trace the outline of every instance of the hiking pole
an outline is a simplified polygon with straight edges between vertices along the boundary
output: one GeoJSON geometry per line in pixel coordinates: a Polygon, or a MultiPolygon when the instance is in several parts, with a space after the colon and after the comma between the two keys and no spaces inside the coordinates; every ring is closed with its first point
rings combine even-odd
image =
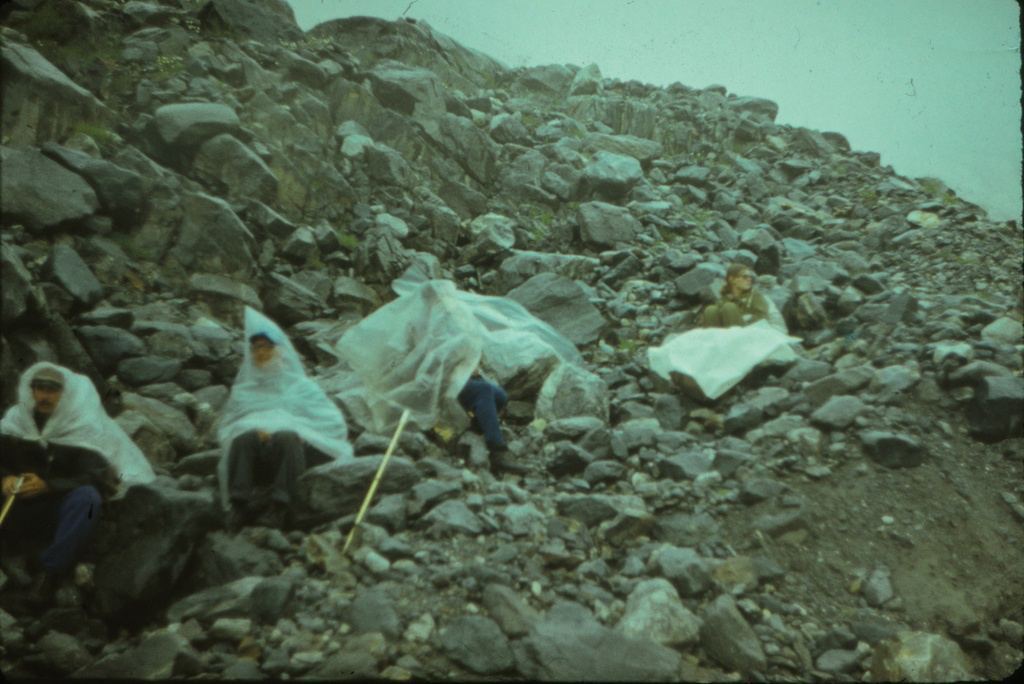
{"type": "Polygon", "coordinates": [[[24,475],[20,475],[16,481],[13,491],[4,504],[2,510],[0,510],[0,525],[1,527],[8,514],[14,502],[16,496],[24,480],[24,475]]]}
{"type": "Polygon", "coordinates": [[[402,414],[399,423],[375,476],[370,486],[358,513],[354,523],[347,537],[341,553],[344,555],[351,543],[367,509],[369,504],[372,499],[383,473],[392,454],[395,448],[409,416],[409,410],[405,409],[402,414]]]}

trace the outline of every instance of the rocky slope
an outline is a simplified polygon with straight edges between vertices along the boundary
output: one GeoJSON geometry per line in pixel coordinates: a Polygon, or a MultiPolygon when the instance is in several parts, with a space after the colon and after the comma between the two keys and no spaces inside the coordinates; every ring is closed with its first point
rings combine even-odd
{"type": "Polygon", "coordinates": [[[778,681],[1003,678],[1022,661],[1024,537],[1021,226],[994,222],[935,179],[907,179],[836,134],[778,125],[770,100],[675,84],[666,88],[602,78],[597,65],[509,69],[418,22],[351,18],[300,31],[282,0],[16,0],[2,11],[3,328],[0,345],[4,406],[11,404],[17,374],[37,359],[55,360],[92,376],[118,420],[152,460],[161,478],[109,506],[88,562],[42,615],[18,609],[23,576],[9,557],[0,576],[0,667],[7,676],[298,678],[768,679],[778,681]],[[311,529],[286,533],[256,526],[229,535],[214,504],[216,447],[212,428],[241,358],[241,306],[255,305],[286,326],[310,368],[328,389],[344,375],[331,348],[345,329],[391,297],[388,283],[409,268],[454,280],[461,289],[515,298],[580,346],[587,369],[551,368],[526,354],[509,365],[511,447],[532,474],[496,479],[483,468],[483,445],[471,432],[449,443],[433,434],[406,433],[354,554],[343,559],[339,549],[388,440],[349,418],[357,463],[304,475],[311,529]],[[762,366],[718,402],[701,404],[647,371],[646,349],[690,324],[733,260],[748,262],[803,344],[798,362],[762,366]]]}

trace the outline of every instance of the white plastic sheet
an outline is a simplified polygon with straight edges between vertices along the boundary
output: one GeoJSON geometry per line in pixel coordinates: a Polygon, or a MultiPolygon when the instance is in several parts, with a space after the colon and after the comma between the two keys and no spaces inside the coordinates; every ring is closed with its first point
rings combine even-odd
{"type": "Polygon", "coordinates": [[[343,414],[315,381],[307,376],[299,356],[285,333],[271,320],[250,307],[246,307],[244,319],[244,358],[222,413],[218,429],[218,437],[222,450],[219,472],[222,494],[225,495],[227,455],[231,442],[237,437],[254,429],[267,432],[294,431],[305,442],[331,458],[341,461],[351,459],[353,455],[343,414]],[[261,369],[252,360],[249,337],[263,333],[275,343],[275,357],[261,369]]]}
{"type": "MultiPolygon", "coordinates": [[[[9,408],[0,422],[0,432],[28,441],[86,448],[96,452],[105,458],[117,472],[120,482],[126,485],[149,482],[156,478],[149,462],[139,448],[116,422],[107,415],[92,381],[87,377],[52,363],[40,362],[27,369],[20,378],[17,403],[9,408]],[[61,399],[40,432],[33,418],[34,401],[30,384],[36,373],[45,368],[55,370],[64,377],[64,386],[61,399]]],[[[122,487],[116,496],[124,493],[122,487]]]]}
{"type": "Polygon", "coordinates": [[[778,330],[766,319],[747,326],[723,328],[701,328],[670,336],[661,346],[648,348],[648,358],[650,369],[669,381],[673,372],[692,379],[708,399],[717,399],[738,383],[759,363],[769,360],[785,361],[796,358],[796,353],[790,345],[801,341],[778,330]]]}
{"type": "Polygon", "coordinates": [[[356,374],[339,393],[347,407],[360,413],[360,420],[379,433],[387,433],[396,425],[403,410],[410,410],[410,421],[423,430],[432,428],[450,407],[475,368],[488,365],[488,356],[499,357],[506,349],[520,347],[549,349],[565,362],[581,364],[581,356],[573,344],[546,323],[536,318],[517,302],[508,299],[458,291],[452,282],[444,280],[418,281],[409,278],[395,281],[393,288],[399,297],[376,311],[348,330],[337,343],[336,351],[356,374]]]}

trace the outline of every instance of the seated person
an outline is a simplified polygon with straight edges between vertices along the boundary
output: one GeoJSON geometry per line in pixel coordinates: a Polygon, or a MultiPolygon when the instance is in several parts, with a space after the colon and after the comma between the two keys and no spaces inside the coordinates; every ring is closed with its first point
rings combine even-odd
{"type": "Polygon", "coordinates": [[[233,529],[262,515],[262,522],[275,527],[289,527],[295,523],[296,480],[306,469],[332,459],[351,458],[351,447],[347,440],[347,426],[339,409],[326,395],[316,382],[306,376],[300,358],[287,337],[276,324],[247,306],[245,314],[245,335],[247,342],[243,362],[224,408],[218,432],[222,455],[219,471],[223,503],[232,510],[228,526],[233,529]]]}
{"type": "Polygon", "coordinates": [[[492,473],[508,472],[521,474],[527,472],[527,467],[513,462],[507,458],[508,449],[500,426],[499,414],[503,412],[508,400],[507,393],[498,385],[483,378],[478,367],[458,395],[459,404],[470,414],[474,427],[483,434],[490,458],[490,465],[492,473]]]}
{"type": "Polygon", "coordinates": [[[88,378],[57,365],[43,362],[28,368],[20,380],[18,402],[6,412],[0,424],[0,474],[5,501],[14,496],[2,526],[3,543],[40,538],[52,540],[38,558],[40,571],[30,592],[30,598],[39,603],[47,602],[61,581],[68,576],[86,546],[99,518],[102,501],[117,492],[119,480],[127,483],[151,481],[155,477],[149,462],[119,425],[105,413],[96,389],[88,378]]]}
{"type": "Polygon", "coordinates": [[[749,267],[739,263],[733,263],[727,268],[726,281],[721,290],[719,302],[706,307],[702,314],[700,322],[702,327],[721,327],[744,326],[759,320],[768,318],[770,309],[766,298],[753,287],[753,273],[749,267]]]}

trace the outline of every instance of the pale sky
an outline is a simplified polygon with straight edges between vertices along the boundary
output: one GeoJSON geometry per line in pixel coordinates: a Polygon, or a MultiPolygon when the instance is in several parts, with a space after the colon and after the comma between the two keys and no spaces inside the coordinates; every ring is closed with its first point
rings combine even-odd
{"type": "Polygon", "coordinates": [[[425,20],[438,31],[509,66],[597,63],[605,77],[640,81],[662,86],[678,81],[695,89],[718,83],[734,94],[765,97],[779,103],[778,123],[842,132],[857,151],[875,151],[902,176],[937,176],[964,198],[985,208],[993,220],[1021,219],[1021,108],[1019,7],[1011,0],[288,0],[303,31],[329,19],[350,16],[375,16],[393,20],[403,15],[425,20]]]}

